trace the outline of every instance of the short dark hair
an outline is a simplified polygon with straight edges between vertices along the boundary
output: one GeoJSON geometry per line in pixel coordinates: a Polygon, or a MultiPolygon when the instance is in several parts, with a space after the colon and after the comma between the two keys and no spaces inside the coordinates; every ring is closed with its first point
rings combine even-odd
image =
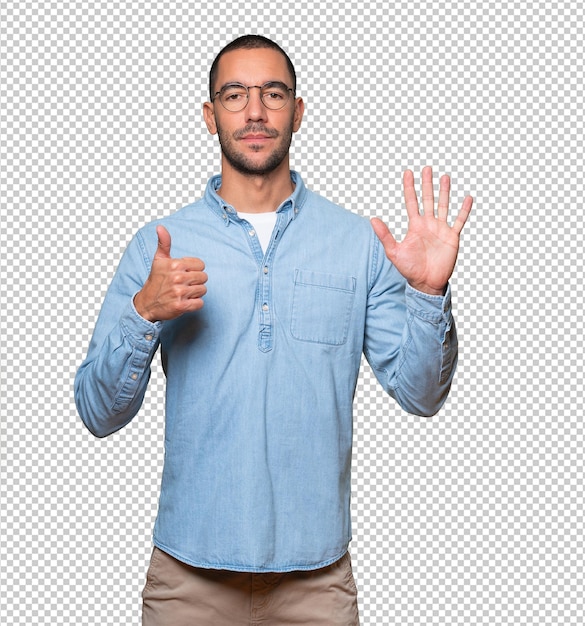
{"type": "Polygon", "coordinates": [[[289,72],[293,81],[292,89],[294,95],[296,92],[296,73],[291,60],[285,51],[275,42],[261,35],[244,35],[234,40],[225,46],[217,55],[212,63],[209,75],[209,80],[210,100],[213,100],[214,94],[214,86],[217,79],[219,61],[224,54],[231,51],[241,49],[257,49],[268,48],[276,50],[282,54],[286,61],[289,72]]]}

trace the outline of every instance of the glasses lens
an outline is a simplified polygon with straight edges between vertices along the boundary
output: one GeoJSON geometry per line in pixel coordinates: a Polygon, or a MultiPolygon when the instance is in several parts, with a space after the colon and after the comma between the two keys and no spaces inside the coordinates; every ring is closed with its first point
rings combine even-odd
{"type": "Polygon", "coordinates": [[[221,103],[227,110],[235,112],[242,110],[246,106],[248,99],[248,93],[246,87],[242,85],[227,85],[221,89],[219,96],[221,103]]]}
{"type": "MultiPolygon", "coordinates": [[[[222,105],[229,111],[236,112],[243,110],[247,105],[249,97],[249,89],[253,89],[240,84],[235,83],[226,85],[219,91],[219,98],[222,105]]],[[[284,83],[278,82],[271,82],[259,87],[254,87],[260,89],[260,96],[263,103],[267,108],[274,110],[282,109],[287,103],[289,99],[291,91],[284,83]]]]}
{"type": "Polygon", "coordinates": [[[282,83],[270,83],[263,86],[261,92],[261,97],[264,104],[268,109],[277,110],[283,108],[286,104],[289,98],[290,93],[286,85],[282,83]]]}

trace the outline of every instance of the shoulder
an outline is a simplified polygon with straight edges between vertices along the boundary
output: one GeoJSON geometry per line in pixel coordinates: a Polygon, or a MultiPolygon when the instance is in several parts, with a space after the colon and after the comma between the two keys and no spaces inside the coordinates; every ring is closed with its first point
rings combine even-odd
{"type": "Polygon", "coordinates": [[[157,226],[164,226],[171,236],[171,253],[172,257],[197,256],[208,253],[218,239],[218,234],[225,227],[225,223],[219,214],[211,209],[205,199],[201,198],[189,204],[166,216],[146,224],[137,233],[135,239],[143,251],[145,258],[152,258],[158,245],[157,226]]]}
{"type": "Polygon", "coordinates": [[[372,232],[370,222],[367,218],[331,201],[315,192],[311,190],[307,189],[300,208],[307,218],[313,222],[317,221],[322,222],[327,224],[328,228],[336,228],[353,230],[360,234],[370,236],[372,232]]]}
{"type": "Polygon", "coordinates": [[[211,213],[203,197],[178,209],[167,215],[149,222],[144,225],[137,231],[137,235],[148,237],[155,233],[157,226],[161,225],[169,230],[185,229],[189,230],[197,228],[197,223],[206,222],[211,217],[211,213]]]}

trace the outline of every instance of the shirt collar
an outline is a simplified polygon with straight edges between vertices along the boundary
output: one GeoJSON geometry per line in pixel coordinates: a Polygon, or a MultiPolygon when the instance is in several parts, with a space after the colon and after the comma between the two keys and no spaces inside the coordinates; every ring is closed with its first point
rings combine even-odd
{"type": "MultiPolygon", "coordinates": [[[[227,226],[232,221],[238,219],[236,209],[230,205],[217,194],[217,189],[220,188],[222,179],[221,175],[216,175],[209,179],[204,196],[205,201],[209,208],[222,219],[227,226]]],[[[291,179],[295,186],[293,193],[281,203],[277,209],[277,213],[291,211],[291,219],[295,219],[302,208],[307,194],[307,190],[301,177],[296,171],[292,170],[290,172],[291,179]]]]}

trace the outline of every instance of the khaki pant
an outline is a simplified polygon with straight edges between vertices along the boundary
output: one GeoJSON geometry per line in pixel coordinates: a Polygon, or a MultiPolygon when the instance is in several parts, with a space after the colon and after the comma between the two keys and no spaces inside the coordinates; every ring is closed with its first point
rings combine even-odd
{"type": "Polygon", "coordinates": [[[245,573],[197,568],[185,564],[154,547],[143,595],[143,626],[249,626],[264,625],[359,626],[357,592],[352,572],[349,553],[333,564],[317,570],[282,573],[245,573]]]}

